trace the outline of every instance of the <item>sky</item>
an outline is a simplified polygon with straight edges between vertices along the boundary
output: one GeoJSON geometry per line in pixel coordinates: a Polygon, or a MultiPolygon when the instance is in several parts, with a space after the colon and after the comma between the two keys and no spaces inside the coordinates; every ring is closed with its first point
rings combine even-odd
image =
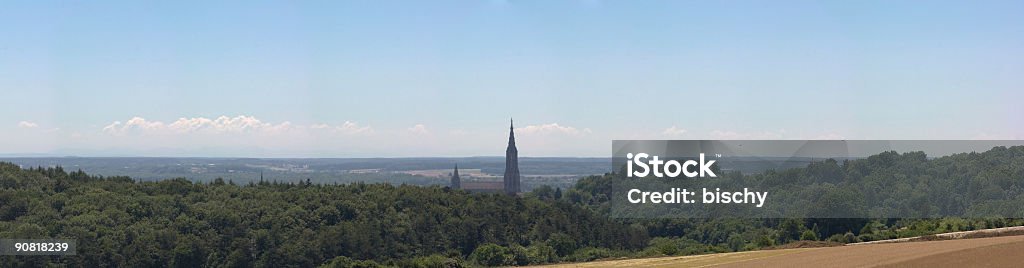
{"type": "Polygon", "coordinates": [[[612,139],[1024,139],[1024,1],[575,1],[4,1],[0,18],[0,155],[284,157],[502,156],[512,117],[521,156],[610,156],[612,139]]]}

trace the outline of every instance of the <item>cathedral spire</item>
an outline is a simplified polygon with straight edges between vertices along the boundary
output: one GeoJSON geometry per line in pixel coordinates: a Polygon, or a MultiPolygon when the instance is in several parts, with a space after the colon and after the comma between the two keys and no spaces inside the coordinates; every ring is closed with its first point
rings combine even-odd
{"type": "Polygon", "coordinates": [[[505,172],[503,177],[505,193],[512,195],[517,195],[520,191],[520,175],[518,165],[518,152],[515,144],[514,133],[514,122],[510,117],[510,130],[508,146],[506,152],[506,163],[505,172]]]}
{"type": "Polygon", "coordinates": [[[452,175],[451,178],[450,184],[451,188],[456,189],[460,189],[461,187],[461,180],[459,175],[458,168],[457,164],[455,164],[454,170],[452,175]]]}
{"type": "Polygon", "coordinates": [[[514,123],[510,117],[510,127],[509,142],[509,146],[510,148],[514,148],[515,147],[514,128],[514,123]]]}

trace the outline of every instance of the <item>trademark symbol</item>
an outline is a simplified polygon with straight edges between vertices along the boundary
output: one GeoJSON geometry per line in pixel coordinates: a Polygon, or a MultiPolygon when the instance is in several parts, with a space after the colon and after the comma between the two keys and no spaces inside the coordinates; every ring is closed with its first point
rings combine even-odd
{"type": "Polygon", "coordinates": [[[716,154],[716,158],[717,157],[721,158],[722,156],[722,154],[716,154]]]}

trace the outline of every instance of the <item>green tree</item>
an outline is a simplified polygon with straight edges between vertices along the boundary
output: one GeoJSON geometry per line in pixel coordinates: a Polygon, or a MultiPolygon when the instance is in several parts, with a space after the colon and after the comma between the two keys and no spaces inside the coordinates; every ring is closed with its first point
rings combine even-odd
{"type": "Polygon", "coordinates": [[[486,266],[493,266],[512,265],[514,257],[509,249],[492,243],[488,243],[482,245],[473,251],[470,258],[478,264],[486,266]]]}

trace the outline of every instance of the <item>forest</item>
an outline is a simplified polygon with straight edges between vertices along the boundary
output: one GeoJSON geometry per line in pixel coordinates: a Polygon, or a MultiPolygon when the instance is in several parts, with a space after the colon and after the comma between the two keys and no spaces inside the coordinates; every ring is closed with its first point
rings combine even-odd
{"type": "MultiPolygon", "coordinates": [[[[35,267],[51,265],[88,266],[205,267],[462,267],[520,265],[584,261],[620,257],[650,257],[738,251],[782,247],[797,241],[826,241],[820,243],[845,243],[1019,225],[1024,225],[1020,218],[748,218],[684,219],[621,219],[608,217],[614,174],[585,177],[568,189],[541,186],[520,197],[497,194],[475,194],[446,187],[359,183],[337,184],[265,181],[241,183],[220,179],[202,183],[180,178],[149,182],[126,177],[102,177],[56,167],[24,169],[9,163],[0,163],[0,238],[70,238],[78,241],[76,256],[0,256],[0,267],[35,267]]],[[[870,178],[875,173],[885,172],[895,185],[944,180],[948,177],[895,176],[902,172],[919,172],[937,167],[970,182],[971,194],[1011,201],[1020,199],[1024,182],[1024,147],[1019,146],[929,159],[921,153],[886,152],[866,159],[845,161],[824,160],[805,167],[750,175],[749,179],[782,179],[839,185],[844,180],[870,178]],[[835,176],[816,176],[824,172],[835,176]]]]}

